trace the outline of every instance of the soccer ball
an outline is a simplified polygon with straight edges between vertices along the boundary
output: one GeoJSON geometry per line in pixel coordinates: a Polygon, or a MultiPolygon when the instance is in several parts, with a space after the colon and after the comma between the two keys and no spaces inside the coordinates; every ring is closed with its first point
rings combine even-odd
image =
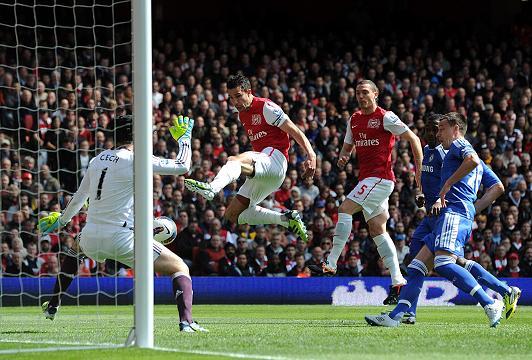
{"type": "Polygon", "coordinates": [[[173,242],[177,235],[177,228],[175,223],[171,218],[164,216],[154,218],[153,223],[154,240],[165,245],[167,245],[173,242]]]}

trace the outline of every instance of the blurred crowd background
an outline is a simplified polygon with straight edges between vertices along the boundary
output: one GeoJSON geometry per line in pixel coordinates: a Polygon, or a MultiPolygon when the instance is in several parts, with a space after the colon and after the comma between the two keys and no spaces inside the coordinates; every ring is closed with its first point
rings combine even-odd
{"type": "MultiPolygon", "coordinates": [[[[255,96],[270,98],[280,106],[311,141],[319,158],[315,179],[301,180],[302,152],[293,141],[289,156],[289,166],[284,184],[261,205],[273,209],[299,209],[311,234],[306,244],[281,227],[230,224],[223,219],[224,210],[244,179],[227,187],[211,203],[185,190],[183,176],[154,176],[153,203],[155,216],[168,216],[176,222],[179,234],[169,248],[187,261],[194,275],[223,276],[311,276],[306,265],[319,263],[331,248],[338,207],[359,180],[356,156],[343,171],[335,165],[350,116],[358,108],[354,90],[359,79],[372,79],[380,89],[379,106],[394,112],[421,138],[427,114],[457,111],[468,117],[468,138],[480,156],[501,179],[507,192],[476,218],[473,235],[465,250],[465,257],[477,261],[499,277],[532,277],[532,250],[530,197],[532,186],[532,170],[530,166],[532,99],[530,66],[532,31],[529,26],[500,22],[486,30],[478,18],[465,26],[453,22],[454,29],[435,27],[426,19],[415,32],[412,24],[401,27],[401,18],[394,23],[379,20],[378,9],[361,5],[347,14],[344,23],[334,22],[329,10],[321,27],[305,17],[297,23],[297,7],[289,9],[292,21],[283,27],[268,25],[268,15],[258,15],[256,24],[251,11],[242,13],[227,11],[227,21],[211,21],[208,13],[201,28],[174,26],[158,5],[153,9],[156,20],[153,47],[153,155],[174,159],[179,150],[167,130],[174,114],[194,117],[191,178],[211,181],[229,156],[251,150],[250,143],[228,99],[226,81],[229,75],[240,71],[250,78],[255,96]]],[[[57,255],[71,246],[86,220],[85,208],[59,233],[40,237],[35,228],[38,218],[51,211],[62,211],[75,191],[92,157],[114,146],[114,118],[121,112],[131,112],[132,92],[131,42],[128,23],[109,33],[66,32],[61,37],[61,47],[52,51],[46,31],[33,39],[33,31],[20,28],[0,34],[0,64],[1,248],[1,275],[6,276],[54,276],[59,270],[61,257],[57,255]],[[30,47],[9,46],[25,40],[30,47]]],[[[416,207],[413,157],[407,143],[399,140],[393,152],[393,169],[398,180],[390,198],[388,230],[396,245],[401,264],[408,258],[410,237],[427,211],[416,207]]],[[[388,276],[361,215],[355,215],[352,234],[339,263],[339,276],[388,276]]],[[[111,260],[101,264],[85,258],[80,267],[81,276],[131,276],[132,270],[111,260]]],[[[114,22],[102,14],[101,21],[114,22]]],[[[416,20],[416,10],[409,17],[416,20]]]]}

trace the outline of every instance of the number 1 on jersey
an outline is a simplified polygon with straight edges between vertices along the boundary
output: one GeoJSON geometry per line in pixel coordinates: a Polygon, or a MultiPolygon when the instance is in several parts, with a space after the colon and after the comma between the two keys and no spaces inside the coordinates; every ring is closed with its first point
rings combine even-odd
{"type": "Polygon", "coordinates": [[[96,196],[96,200],[100,200],[101,198],[102,187],[103,185],[104,179],[106,175],[108,168],[104,168],[102,171],[99,181],[96,196]]]}

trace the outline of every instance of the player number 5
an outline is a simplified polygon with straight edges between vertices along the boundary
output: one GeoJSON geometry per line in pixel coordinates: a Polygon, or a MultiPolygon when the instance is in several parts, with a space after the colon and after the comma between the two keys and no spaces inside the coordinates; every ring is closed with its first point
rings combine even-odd
{"type": "Polygon", "coordinates": [[[363,194],[367,187],[366,185],[362,185],[360,191],[358,193],[359,195],[363,194]]]}

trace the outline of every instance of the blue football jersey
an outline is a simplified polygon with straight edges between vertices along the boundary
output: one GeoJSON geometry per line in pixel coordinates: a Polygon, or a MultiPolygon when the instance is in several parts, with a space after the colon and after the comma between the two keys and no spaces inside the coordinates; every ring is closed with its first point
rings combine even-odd
{"type": "MultiPolygon", "coordinates": [[[[479,189],[483,175],[483,167],[481,163],[478,166],[460,180],[454,184],[446,195],[447,205],[449,209],[470,219],[473,219],[475,215],[475,209],[473,205],[477,198],[477,193],[479,189]]],[[[443,185],[461,165],[465,157],[476,153],[470,143],[462,137],[453,142],[445,157],[441,171],[441,180],[440,189],[443,185]]]]}
{"type": "Polygon", "coordinates": [[[481,182],[482,186],[483,184],[484,190],[486,190],[499,183],[501,183],[500,179],[496,175],[491,168],[489,168],[481,159],[481,163],[483,168],[483,173],[481,182]]]}
{"type": "Polygon", "coordinates": [[[430,148],[427,144],[424,148],[421,179],[422,187],[425,198],[425,207],[428,211],[439,198],[439,194],[441,187],[441,167],[446,154],[446,152],[440,144],[434,148],[430,148]]]}

